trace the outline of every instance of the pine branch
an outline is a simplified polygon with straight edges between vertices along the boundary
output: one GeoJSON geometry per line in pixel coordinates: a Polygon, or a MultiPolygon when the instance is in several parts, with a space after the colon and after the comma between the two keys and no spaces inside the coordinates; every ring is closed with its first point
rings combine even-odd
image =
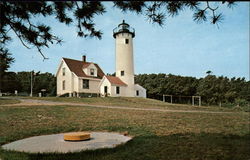
{"type": "Polygon", "coordinates": [[[36,46],[36,47],[40,54],[43,58],[43,61],[48,59],[50,58],[45,57],[45,56],[42,52],[40,48],[41,47],[36,46]]]}
{"type": "Polygon", "coordinates": [[[13,22],[10,22],[9,25],[14,32],[17,36],[23,45],[24,46],[28,49],[32,49],[26,45],[23,41],[21,35],[20,36],[11,24],[13,22]]]}

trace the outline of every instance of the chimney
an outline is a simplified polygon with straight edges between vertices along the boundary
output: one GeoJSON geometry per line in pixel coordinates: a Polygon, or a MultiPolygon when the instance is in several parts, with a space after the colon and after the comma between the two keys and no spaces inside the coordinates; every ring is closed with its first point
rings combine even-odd
{"type": "Polygon", "coordinates": [[[86,62],[86,55],[83,55],[82,57],[82,61],[85,62],[86,62]]]}

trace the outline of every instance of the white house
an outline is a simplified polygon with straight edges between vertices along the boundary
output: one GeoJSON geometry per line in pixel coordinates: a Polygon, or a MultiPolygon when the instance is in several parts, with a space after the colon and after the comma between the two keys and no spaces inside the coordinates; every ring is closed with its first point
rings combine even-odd
{"type": "Polygon", "coordinates": [[[139,85],[134,83],[134,71],[133,48],[133,39],[135,36],[135,31],[124,21],[116,27],[113,31],[113,37],[115,38],[116,68],[116,76],[108,76],[104,74],[102,70],[97,64],[90,62],[86,62],[86,56],[83,56],[83,60],[81,61],[71,59],[63,58],[58,68],[56,76],[57,76],[57,94],[58,96],[66,94],[69,94],[69,96],[80,96],[85,93],[93,94],[98,94],[101,96],[109,96],[116,97],[120,96],[129,97],[146,97],[146,89],[139,85]]]}
{"type": "Polygon", "coordinates": [[[79,96],[80,93],[84,93],[99,94],[99,90],[98,86],[100,82],[104,75],[105,75],[101,69],[97,64],[90,62],[86,62],[86,56],[83,56],[83,60],[82,61],[65,58],[62,58],[61,62],[59,66],[56,74],[57,80],[57,95],[60,96],[65,94],[69,94],[69,96],[79,96]]]}

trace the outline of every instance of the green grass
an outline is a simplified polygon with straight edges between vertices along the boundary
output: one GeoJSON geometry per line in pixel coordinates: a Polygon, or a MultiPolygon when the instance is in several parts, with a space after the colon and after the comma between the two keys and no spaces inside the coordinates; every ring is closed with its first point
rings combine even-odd
{"type": "Polygon", "coordinates": [[[16,99],[10,99],[4,98],[0,98],[0,105],[13,104],[20,103],[20,101],[16,99]]]}
{"type": "MultiPolygon", "coordinates": [[[[108,131],[121,132],[128,131],[130,136],[134,136],[133,140],[125,144],[113,149],[103,149],[92,151],[86,151],[74,153],[60,154],[56,153],[46,154],[32,154],[0,150],[0,157],[4,160],[85,160],[159,160],[198,160],[202,159],[207,160],[213,160],[217,159],[224,160],[250,160],[249,148],[250,149],[249,113],[243,112],[236,112],[215,114],[209,113],[177,113],[150,111],[131,110],[115,109],[98,108],[78,106],[0,106],[0,145],[24,138],[32,136],[66,132],[73,131],[108,131]]],[[[152,104],[148,105],[141,101],[141,106],[151,106],[152,104]]],[[[119,99],[111,99],[108,101],[124,101],[119,99]]],[[[73,99],[62,98],[65,101],[73,101],[73,99]]],[[[130,107],[134,103],[126,102],[130,107]]],[[[137,99],[131,99],[131,101],[137,101],[137,99]]],[[[86,101],[81,99],[77,101],[86,101]]],[[[158,103],[154,101],[151,103],[158,103]]]]}
{"type": "MultiPolygon", "coordinates": [[[[213,106],[214,107],[208,106],[194,106],[182,104],[172,104],[164,102],[157,100],[146,98],[148,99],[143,98],[119,97],[107,97],[103,98],[99,97],[95,98],[84,98],[64,97],[33,97],[32,99],[44,100],[49,101],[60,102],[81,103],[96,105],[113,106],[129,107],[142,108],[151,108],[162,109],[183,110],[195,110],[216,111],[233,111],[236,109],[232,108],[217,107],[213,106]]],[[[23,97],[26,98],[30,99],[30,97],[23,97]]]]}

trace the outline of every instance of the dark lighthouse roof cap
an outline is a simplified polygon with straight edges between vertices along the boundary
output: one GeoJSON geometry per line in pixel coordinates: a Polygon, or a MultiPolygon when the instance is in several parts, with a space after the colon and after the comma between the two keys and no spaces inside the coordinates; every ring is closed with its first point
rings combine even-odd
{"type": "Polygon", "coordinates": [[[129,28],[129,24],[125,23],[125,20],[123,20],[121,24],[118,25],[118,27],[123,26],[128,26],[129,28]]]}
{"type": "Polygon", "coordinates": [[[130,25],[124,22],[126,21],[124,19],[122,23],[117,26],[119,27],[114,28],[113,31],[113,37],[116,38],[116,35],[120,33],[128,33],[132,34],[133,39],[135,35],[135,31],[134,28],[130,27],[130,25]]]}

